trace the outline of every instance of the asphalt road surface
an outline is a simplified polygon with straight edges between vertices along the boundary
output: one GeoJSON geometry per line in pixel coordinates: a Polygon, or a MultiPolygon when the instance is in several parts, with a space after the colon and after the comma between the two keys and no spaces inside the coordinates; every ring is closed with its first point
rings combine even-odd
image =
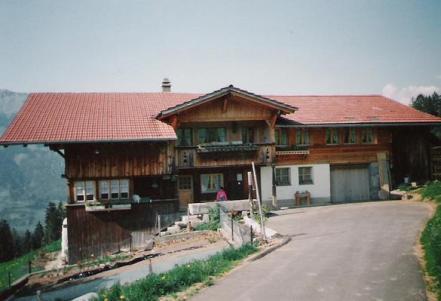
{"type": "Polygon", "coordinates": [[[386,301],[401,300],[426,300],[425,289],[422,274],[414,249],[420,231],[429,217],[430,210],[428,206],[421,203],[402,201],[388,201],[338,205],[280,211],[278,216],[270,218],[267,225],[281,233],[292,237],[292,241],[261,259],[244,265],[213,285],[202,291],[191,300],[269,300],[273,301],[284,300],[308,301],[323,300],[331,301],[356,300],[382,300],[386,301]]]}

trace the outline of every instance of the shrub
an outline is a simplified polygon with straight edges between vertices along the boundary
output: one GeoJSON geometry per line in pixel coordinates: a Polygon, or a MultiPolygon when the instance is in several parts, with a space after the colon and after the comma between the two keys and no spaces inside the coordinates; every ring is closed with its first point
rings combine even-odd
{"type": "Polygon", "coordinates": [[[441,301],[441,293],[439,289],[439,283],[441,283],[441,207],[438,207],[436,212],[433,218],[427,223],[426,227],[423,232],[421,237],[421,241],[424,247],[425,251],[426,266],[428,274],[436,279],[434,288],[438,293],[438,297],[441,301]]]}
{"type": "Polygon", "coordinates": [[[421,193],[422,197],[424,198],[428,198],[432,199],[437,202],[441,202],[441,182],[439,181],[435,181],[427,184],[423,189],[421,193]]]}
{"type": "Polygon", "coordinates": [[[210,222],[201,224],[196,227],[195,226],[195,230],[201,231],[202,230],[207,230],[216,231],[219,227],[220,229],[220,207],[217,203],[214,208],[210,208],[209,211],[209,221],[210,222]]]}

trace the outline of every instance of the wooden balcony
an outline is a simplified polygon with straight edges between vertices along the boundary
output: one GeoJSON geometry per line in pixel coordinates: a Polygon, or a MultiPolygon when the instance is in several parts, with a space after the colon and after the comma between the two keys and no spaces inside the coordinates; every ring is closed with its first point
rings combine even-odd
{"type": "Polygon", "coordinates": [[[202,144],[197,146],[177,148],[177,158],[176,163],[178,169],[187,168],[212,167],[233,166],[251,164],[252,160],[257,164],[265,165],[273,162],[275,151],[274,144],[249,144],[227,143],[217,143],[215,144],[202,144]]]}
{"type": "Polygon", "coordinates": [[[88,201],[85,203],[85,207],[86,211],[90,212],[105,211],[126,210],[130,210],[132,207],[132,200],[128,199],[124,200],[117,199],[119,200],[100,200],[88,201]]]}
{"type": "Polygon", "coordinates": [[[296,155],[306,156],[310,154],[309,145],[302,145],[300,146],[294,145],[292,146],[287,146],[285,147],[281,146],[277,146],[276,149],[276,156],[296,155]]]}

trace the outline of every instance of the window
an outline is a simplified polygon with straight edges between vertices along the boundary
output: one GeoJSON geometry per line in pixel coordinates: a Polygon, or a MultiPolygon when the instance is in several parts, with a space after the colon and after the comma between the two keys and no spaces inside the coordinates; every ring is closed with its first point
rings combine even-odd
{"type": "Polygon", "coordinates": [[[212,193],[216,192],[220,189],[219,188],[223,186],[223,174],[201,174],[201,192],[204,193],[212,193]]]}
{"type": "Polygon", "coordinates": [[[242,143],[246,144],[249,143],[254,143],[254,129],[252,128],[242,128],[242,143]]]}
{"type": "Polygon", "coordinates": [[[192,146],[193,144],[193,135],[192,128],[181,128],[177,129],[177,145],[180,146],[192,146]]]}
{"type": "Polygon", "coordinates": [[[217,142],[225,142],[226,140],[226,129],[224,128],[199,128],[198,131],[198,144],[217,142]]]}
{"type": "Polygon", "coordinates": [[[119,197],[119,180],[112,180],[110,181],[111,185],[111,198],[114,199],[118,199],[119,197]]]}
{"type": "Polygon", "coordinates": [[[339,132],[337,128],[327,128],[326,131],[326,144],[339,144],[339,132]]]}
{"type": "Polygon", "coordinates": [[[75,182],[74,187],[75,185],[75,191],[76,201],[81,202],[85,201],[85,187],[84,182],[75,182]]]}
{"type": "Polygon", "coordinates": [[[313,178],[312,171],[312,167],[299,167],[299,185],[306,185],[313,184],[313,178]]]}
{"type": "Polygon", "coordinates": [[[83,202],[86,200],[94,200],[95,198],[95,182],[93,181],[76,181],[74,184],[75,194],[75,198],[77,202],[83,202]]]}
{"type": "Polygon", "coordinates": [[[125,179],[121,179],[123,180],[120,180],[120,198],[123,199],[128,199],[129,197],[129,180],[125,179]]]}
{"type": "Polygon", "coordinates": [[[371,128],[362,128],[361,131],[361,143],[366,144],[370,144],[374,143],[374,136],[373,129],[371,128]]]}
{"type": "Polygon", "coordinates": [[[356,142],[356,129],[354,128],[344,128],[343,131],[343,143],[346,144],[355,144],[356,142]]]}
{"type": "Polygon", "coordinates": [[[275,175],[276,185],[279,186],[289,186],[290,184],[290,168],[276,168],[275,171],[275,175]]]}
{"type": "Polygon", "coordinates": [[[283,146],[287,146],[288,144],[288,133],[286,128],[276,128],[275,131],[275,139],[276,145],[283,146]]]}
{"type": "Polygon", "coordinates": [[[191,190],[192,186],[192,180],[191,176],[181,176],[177,179],[179,180],[178,186],[180,190],[191,190]]]}
{"type": "Polygon", "coordinates": [[[99,184],[100,195],[100,199],[106,200],[109,199],[109,181],[100,181],[99,184]]]}
{"type": "Polygon", "coordinates": [[[309,134],[308,129],[296,129],[296,145],[309,145],[310,141],[309,140],[309,134]]]}

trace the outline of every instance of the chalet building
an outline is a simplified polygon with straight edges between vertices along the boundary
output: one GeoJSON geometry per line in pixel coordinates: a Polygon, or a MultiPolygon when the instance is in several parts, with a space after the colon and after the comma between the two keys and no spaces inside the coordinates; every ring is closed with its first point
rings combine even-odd
{"type": "Polygon", "coordinates": [[[251,170],[251,161],[256,164],[263,202],[280,206],[293,205],[295,193],[309,191],[313,203],[347,202],[390,198],[389,191],[406,177],[416,180],[430,180],[429,132],[432,126],[441,125],[441,119],[418,111],[382,96],[262,96],[231,86],[206,94],[172,93],[170,81],[164,81],[162,93],[32,93],[0,140],[3,146],[18,144],[44,144],[64,158],[68,192],[67,216],[68,222],[69,262],[74,262],[92,254],[96,256],[125,247],[141,247],[154,227],[156,215],[176,212],[192,202],[213,201],[219,188],[224,187],[230,199],[245,199],[248,194],[247,172],[251,170]]]}

